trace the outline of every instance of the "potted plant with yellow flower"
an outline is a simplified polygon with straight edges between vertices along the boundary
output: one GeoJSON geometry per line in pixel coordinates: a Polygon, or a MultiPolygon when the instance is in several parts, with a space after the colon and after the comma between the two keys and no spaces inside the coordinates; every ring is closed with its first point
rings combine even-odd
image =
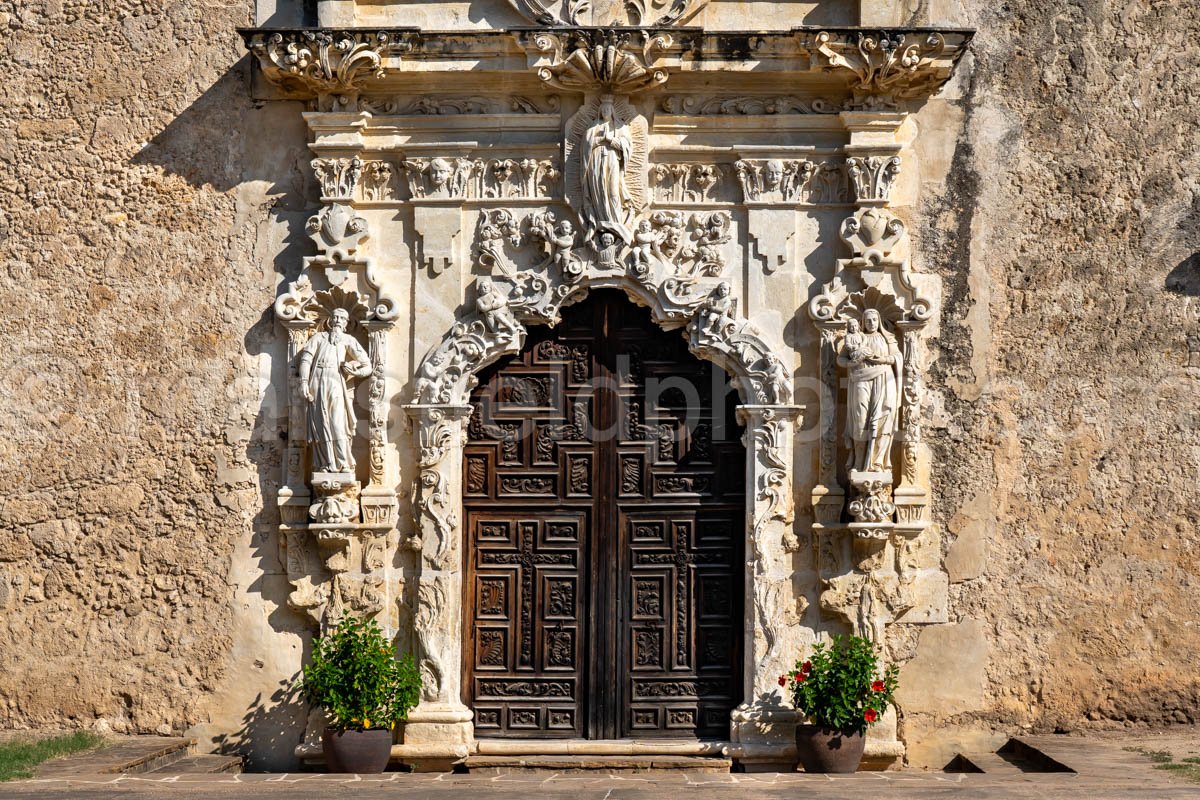
{"type": "Polygon", "coordinates": [[[807,660],[797,662],[794,671],[779,677],[779,684],[790,692],[795,706],[810,722],[796,728],[796,743],[800,762],[806,772],[851,773],[857,770],[864,751],[866,730],[880,719],[894,700],[899,668],[891,664],[880,674],[878,653],[872,642],[862,637],[834,635],[830,644],[818,643],[807,660]]]}
{"type": "Polygon", "coordinates": [[[386,769],[393,741],[393,729],[419,701],[421,678],[411,654],[400,659],[374,620],[344,617],[333,631],[317,640],[311,661],[303,670],[300,688],[307,702],[325,709],[331,722],[323,731],[322,742],[327,767],[334,772],[368,774],[381,773],[386,769]]]}

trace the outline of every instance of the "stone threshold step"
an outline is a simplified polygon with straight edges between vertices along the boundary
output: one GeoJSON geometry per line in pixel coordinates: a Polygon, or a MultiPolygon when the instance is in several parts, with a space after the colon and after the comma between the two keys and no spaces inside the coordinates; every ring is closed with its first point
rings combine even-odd
{"type": "Polygon", "coordinates": [[[197,742],[196,738],[146,737],[123,737],[116,739],[113,743],[98,750],[74,756],[69,756],[44,763],[37,771],[38,777],[56,777],[91,774],[144,773],[172,763],[188,755],[197,742]]]}
{"type": "Polygon", "coordinates": [[[154,776],[185,774],[241,774],[243,767],[242,758],[238,756],[228,756],[212,754],[197,754],[183,757],[178,760],[149,771],[145,774],[154,776]]]}
{"type": "Polygon", "coordinates": [[[674,770],[709,773],[729,773],[732,768],[732,759],[719,757],[656,755],[531,755],[521,756],[475,755],[462,760],[460,766],[473,773],[484,771],[569,771],[592,770],[623,771],[654,770],[674,770]]]}

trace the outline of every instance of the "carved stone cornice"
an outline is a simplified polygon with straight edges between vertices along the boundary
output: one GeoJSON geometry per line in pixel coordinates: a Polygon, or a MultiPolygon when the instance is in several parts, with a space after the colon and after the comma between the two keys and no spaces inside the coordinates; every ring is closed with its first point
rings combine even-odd
{"type": "Polygon", "coordinates": [[[518,41],[525,50],[540,80],[554,88],[571,91],[599,91],[628,94],[665,83],[668,78],[666,66],[660,57],[675,45],[675,38],[669,32],[650,29],[572,28],[559,30],[534,30],[517,32],[518,41]]]}
{"type": "Polygon", "coordinates": [[[849,81],[853,106],[869,110],[885,110],[898,108],[900,101],[928,98],[937,92],[950,77],[972,36],[972,32],[964,30],[892,29],[831,29],[798,31],[801,46],[810,53],[814,66],[827,72],[843,76],[849,81]]]}
{"type": "Polygon", "coordinates": [[[384,77],[384,59],[410,52],[417,35],[416,29],[325,29],[272,30],[238,29],[248,50],[256,56],[266,78],[286,92],[309,98],[329,96],[355,96],[370,80],[384,77]]]}

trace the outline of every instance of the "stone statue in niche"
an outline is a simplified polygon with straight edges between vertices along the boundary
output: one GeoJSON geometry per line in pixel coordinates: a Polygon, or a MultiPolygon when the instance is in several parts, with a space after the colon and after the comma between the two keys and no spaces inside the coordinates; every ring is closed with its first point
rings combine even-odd
{"type": "Polygon", "coordinates": [[[521,327],[508,305],[508,299],[493,283],[490,278],[482,277],[477,281],[477,296],[476,307],[483,319],[486,330],[501,341],[510,341],[521,333],[521,327]]]}
{"type": "Polygon", "coordinates": [[[883,328],[881,316],[876,309],[868,309],[862,314],[861,330],[856,319],[850,321],[838,355],[838,365],[848,370],[848,383],[845,436],[847,449],[851,454],[846,468],[860,472],[883,472],[891,470],[891,448],[897,421],[903,361],[895,338],[883,328]]]}
{"type": "Polygon", "coordinates": [[[587,226],[587,238],[598,242],[598,235],[604,231],[610,232],[627,244],[632,241],[631,220],[634,214],[633,199],[626,181],[625,171],[632,154],[633,143],[629,126],[617,118],[614,112],[614,103],[612,95],[603,95],[600,100],[598,119],[586,132],[582,157],[582,216],[587,226]]]}
{"type": "Polygon", "coordinates": [[[368,354],[355,338],[347,333],[349,314],[344,308],[335,308],[330,317],[328,331],[316,333],[308,341],[299,356],[299,375],[302,394],[308,402],[307,439],[311,449],[313,472],[353,473],[355,465],[351,447],[356,421],[348,378],[370,376],[372,367],[368,354]]]}

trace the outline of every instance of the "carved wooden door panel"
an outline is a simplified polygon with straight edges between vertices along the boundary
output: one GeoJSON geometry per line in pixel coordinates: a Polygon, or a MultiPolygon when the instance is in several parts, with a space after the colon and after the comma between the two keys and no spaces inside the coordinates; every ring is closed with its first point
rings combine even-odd
{"type": "Polygon", "coordinates": [[[745,457],[734,415],[736,400],[721,373],[692,357],[679,334],[662,332],[620,293],[594,292],[586,302],[566,309],[560,326],[530,330],[523,352],[486,370],[475,393],[464,467],[468,627],[465,651],[465,701],[475,709],[477,736],[614,738],[630,736],[727,737],[730,711],[740,701],[741,581],[745,457]]]}

